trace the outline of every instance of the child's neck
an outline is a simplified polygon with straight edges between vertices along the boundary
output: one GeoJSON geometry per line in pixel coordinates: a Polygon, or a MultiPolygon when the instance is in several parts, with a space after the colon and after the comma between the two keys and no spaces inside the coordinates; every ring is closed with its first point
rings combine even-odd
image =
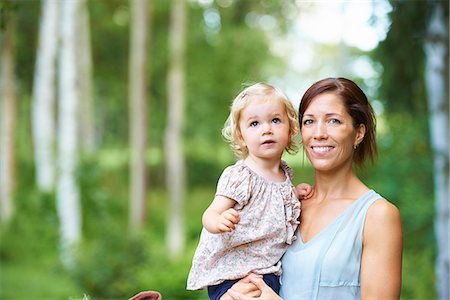
{"type": "Polygon", "coordinates": [[[281,157],[277,159],[270,160],[257,158],[250,156],[246,157],[243,162],[255,172],[269,181],[280,182],[284,181],[286,179],[283,171],[281,168],[281,157]]]}

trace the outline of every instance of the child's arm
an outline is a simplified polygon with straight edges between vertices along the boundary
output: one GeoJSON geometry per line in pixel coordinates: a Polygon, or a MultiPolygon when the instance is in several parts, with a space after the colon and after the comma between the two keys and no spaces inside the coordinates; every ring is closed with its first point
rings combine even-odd
{"type": "Polygon", "coordinates": [[[210,206],[206,210],[203,215],[202,220],[203,225],[208,232],[213,233],[219,233],[230,232],[234,230],[236,224],[240,221],[239,214],[232,208],[236,203],[235,201],[229,198],[222,196],[216,196],[210,206]]]}
{"type": "Polygon", "coordinates": [[[299,200],[303,200],[311,198],[314,193],[314,190],[312,186],[306,183],[301,183],[297,185],[295,191],[296,189],[296,196],[297,196],[299,200]]]}

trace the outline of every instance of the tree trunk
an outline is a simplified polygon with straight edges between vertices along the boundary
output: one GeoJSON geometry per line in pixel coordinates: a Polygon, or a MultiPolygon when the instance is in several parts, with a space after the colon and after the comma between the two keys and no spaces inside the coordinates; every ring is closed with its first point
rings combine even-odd
{"type": "Polygon", "coordinates": [[[58,147],[59,175],[57,189],[57,208],[60,222],[61,238],[61,252],[63,263],[68,267],[72,266],[73,260],[72,250],[75,243],[79,240],[81,233],[81,215],[79,199],[79,193],[75,178],[75,173],[77,165],[77,113],[79,96],[79,92],[77,84],[76,38],[76,25],[80,4],[80,0],[67,0],[60,2],[62,6],[61,8],[60,30],[61,46],[59,60],[59,81],[58,98],[59,102],[58,129],[58,147]]]}
{"type": "Polygon", "coordinates": [[[0,130],[0,205],[0,220],[4,223],[8,223],[13,215],[13,199],[15,180],[14,134],[16,121],[16,93],[15,74],[14,70],[15,61],[13,45],[15,22],[13,15],[13,11],[10,10],[5,13],[5,26],[3,34],[0,38],[1,47],[0,68],[0,113],[1,117],[0,130]]]}
{"type": "Polygon", "coordinates": [[[182,134],[184,110],[184,53],[186,17],[185,0],[173,0],[172,3],[169,38],[169,60],[168,81],[167,85],[168,91],[168,115],[165,139],[166,171],[166,184],[169,195],[169,199],[170,203],[169,207],[167,239],[167,244],[171,257],[178,257],[182,252],[184,247],[183,218],[183,206],[185,191],[185,173],[184,158],[182,146],[182,134]]]}
{"type": "Polygon", "coordinates": [[[425,72],[428,98],[431,143],[434,159],[434,177],[436,210],[435,229],[437,245],[436,274],[437,291],[439,300],[449,299],[449,172],[449,127],[448,76],[447,62],[448,54],[448,32],[447,23],[444,19],[443,8],[439,5],[435,3],[428,29],[427,41],[425,45],[426,61],[426,68],[425,72]]]}
{"type": "Polygon", "coordinates": [[[55,180],[55,93],[55,77],[56,59],[58,40],[58,7],[59,1],[47,0],[42,1],[42,11],[37,54],[36,61],[36,67],[33,84],[32,107],[32,129],[34,148],[36,175],[36,179],[38,188],[46,192],[50,192],[54,188],[55,180]]]}
{"type": "Polygon", "coordinates": [[[148,47],[149,25],[149,6],[151,2],[144,0],[131,0],[131,33],[130,54],[129,77],[130,125],[131,148],[130,183],[130,210],[129,221],[131,230],[136,230],[142,227],[145,219],[147,188],[146,182],[147,178],[145,155],[147,147],[147,59],[148,47]]]}
{"type": "Polygon", "coordinates": [[[78,75],[79,73],[79,89],[80,95],[79,100],[80,104],[79,113],[79,126],[80,148],[84,153],[91,154],[93,153],[96,147],[95,129],[94,122],[94,101],[92,91],[92,56],[90,36],[90,28],[89,13],[87,5],[87,0],[81,0],[80,6],[79,23],[77,34],[78,40],[78,54],[79,63],[77,64],[79,68],[78,75]]]}

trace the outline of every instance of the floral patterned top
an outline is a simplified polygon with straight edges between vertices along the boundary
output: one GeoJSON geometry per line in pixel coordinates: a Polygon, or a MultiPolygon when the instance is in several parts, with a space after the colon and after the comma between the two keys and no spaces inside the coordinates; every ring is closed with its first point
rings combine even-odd
{"type": "Polygon", "coordinates": [[[294,187],[291,181],[294,174],[284,161],[280,163],[287,179],[283,182],[271,182],[253,171],[240,159],[235,165],[226,168],[219,179],[216,194],[230,198],[236,201],[234,208],[240,214],[240,221],[233,232],[217,234],[210,233],[203,227],[201,234],[199,244],[194,255],[192,265],[187,282],[187,289],[192,290],[202,289],[208,286],[219,284],[225,280],[241,279],[251,272],[259,274],[281,274],[281,264],[280,260],[287,248],[296,238],[294,233],[299,223],[300,203],[295,194],[294,187]]]}

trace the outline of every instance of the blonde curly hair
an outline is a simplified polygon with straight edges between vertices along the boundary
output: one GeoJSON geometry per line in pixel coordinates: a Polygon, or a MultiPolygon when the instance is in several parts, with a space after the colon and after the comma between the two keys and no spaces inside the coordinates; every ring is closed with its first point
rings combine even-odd
{"type": "Polygon", "coordinates": [[[230,145],[236,156],[242,159],[246,158],[248,155],[248,149],[242,141],[242,136],[239,124],[241,112],[252,100],[264,98],[275,101],[281,102],[285,107],[289,122],[289,140],[285,150],[289,153],[294,153],[298,150],[298,146],[295,140],[299,133],[299,126],[297,113],[292,104],[282,91],[275,86],[265,83],[259,82],[247,87],[241,91],[233,101],[230,110],[230,114],[223,127],[222,134],[225,139],[230,145]]]}

